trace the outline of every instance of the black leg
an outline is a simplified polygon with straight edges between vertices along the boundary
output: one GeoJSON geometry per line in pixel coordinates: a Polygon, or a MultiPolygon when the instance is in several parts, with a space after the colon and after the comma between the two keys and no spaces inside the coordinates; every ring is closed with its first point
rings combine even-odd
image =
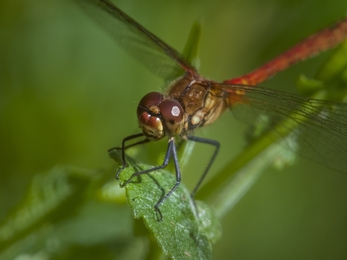
{"type": "Polygon", "coordinates": [[[214,161],[218,153],[220,147],[220,143],[219,142],[215,140],[207,139],[199,137],[192,136],[188,136],[188,140],[205,144],[208,144],[214,146],[215,148],[214,152],[209,162],[202,175],[197,184],[191,193],[191,196],[193,199],[198,189],[201,185],[208,172],[214,161]]]}
{"type": "MultiPolygon", "coordinates": [[[[146,138],[147,139],[141,140],[139,141],[129,145],[122,147],[114,147],[109,149],[108,152],[111,152],[113,150],[125,150],[131,147],[146,143],[152,141],[150,140],[146,138]]],[[[140,137],[144,135],[142,134],[137,134],[135,135],[129,136],[125,138],[126,140],[127,139],[126,141],[137,138],[138,137],[140,137]],[[133,138],[130,138],[131,137],[133,138]]],[[[123,140],[124,142],[124,138],[123,140]]]]}
{"type": "MultiPolygon", "coordinates": [[[[159,206],[176,190],[179,185],[181,181],[181,176],[178,161],[176,149],[173,136],[169,140],[167,149],[165,157],[162,165],[145,170],[138,172],[133,173],[129,179],[124,182],[121,186],[125,186],[135,177],[154,171],[164,168],[168,165],[173,153],[174,159],[174,163],[176,171],[176,182],[174,186],[163,198],[159,200],[159,202],[155,204],[154,208],[158,212],[160,216],[160,220],[162,220],[162,215],[159,209],[159,206]]],[[[121,168],[116,172],[116,178],[119,179],[119,175],[127,166],[125,158],[125,150],[130,147],[141,144],[146,143],[150,141],[149,139],[145,139],[129,145],[126,145],[126,142],[143,136],[143,132],[139,134],[132,135],[123,139],[121,148],[116,147],[109,149],[109,152],[115,149],[122,149],[122,160],[123,164],[121,168]]]]}
{"type": "Polygon", "coordinates": [[[160,222],[162,219],[162,214],[159,208],[162,203],[176,190],[179,185],[181,181],[181,175],[179,167],[176,149],[174,141],[173,137],[169,139],[168,145],[165,157],[163,162],[162,165],[158,166],[145,170],[139,172],[133,173],[129,179],[125,181],[122,185],[123,186],[127,185],[133,178],[154,171],[164,168],[167,166],[170,160],[172,155],[173,155],[174,162],[176,173],[176,182],[172,189],[162,198],[156,203],[154,207],[157,212],[158,212],[160,222]]]}
{"type": "MultiPolygon", "coordinates": [[[[132,174],[130,178],[123,183],[122,186],[126,185],[135,177],[155,171],[161,169],[165,168],[168,164],[172,155],[174,161],[176,176],[176,182],[169,192],[164,196],[156,203],[154,207],[156,211],[159,215],[159,220],[162,220],[162,214],[159,208],[162,204],[178,187],[181,181],[181,174],[178,161],[177,152],[173,136],[169,140],[167,149],[165,157],[163,162],[161,165],[145,170],[138,172],[132,174]]],[[[215,148],[214,152],[209,162],[197,184],[191,193],[191,197],[194,198],[194,196],[201,185],[208,172],[214,161],[218,153],[220,147],[220,143],[218,141],[199,137],[192,136],[188,136],[188,140],[214,146],[215,148]]],[[[149,142],[149,139],[145,139],[129,145],[126,145],[126,142],[143,136],[143,133],[132,135],[123,139],[121,148],[116,147],[109,150],[109,152],[114,149],[122,149],[122,158],[123,164],[121,168],[117,171],[116,178],[119,179],[119,175],[124,168],[126,168],[125,151],[128,148],[137,145],[149,142]]]]}
{"type": "Polygon", "coordinates": [[[172,151],[174,146],[174,142],[170,140],[168,144],[168,145],[165,157],[163,162],[162,165],[157,166],[149,169],[138,172],[132,174],[130,178],[123,183],[122,186],[124,186],[128,184],[133,178],[141,175],[144,174],[164,168],[167,166],[171,157],[172,151]]]}
{"type": "Polygon", "coordinates": [[[169,140],[169,144],[168,153],[170,148],[171,151],[170,152],[169,158],[171,157],[171,153],[172,153],[175,167],[176,177],[176,182],[175,184],[169,192],[159,201],[158,201],[156,205],[154,206],[156,211],[160,214],[160,220],[162,219],[162,215],[159,209],[159,206],[175,191],[178,187],[181,181],[181,175],[178,161],[176,147],[174,143],[174,138],[170,138],[169,140]]]}
{"type": "Polygon", "coordinates": [[[137,134],[129,136],[123,139],[121,148],[117,147],[112,148],[107,151],[109,152],[115,149],[120,150],[122,150],[122,162],[123,164],[121,168],[117,171],[116,175],[116,179],[119,179],[119,176],[120,174],[126,167],[127,166],[125,158],[125,150],[128,148],[141,144],[149,142],[151,140],[147,139],[141,140],[137,142],[126,146],[125,143],[130,140],[140,137],[144,136],[143,132],[139,134],[137,134]]]}

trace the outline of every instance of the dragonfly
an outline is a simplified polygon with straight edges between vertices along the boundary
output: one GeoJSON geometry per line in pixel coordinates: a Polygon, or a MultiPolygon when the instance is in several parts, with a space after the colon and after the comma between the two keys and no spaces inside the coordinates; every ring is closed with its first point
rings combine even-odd
{"type": "Polygon", "coordinates": [[[125,152],[128,148],[164,138],[168,138],[167,150],[162,164],[151,168],[133,173],[130,178],[123,182],[122,186],[125,186],[138,176],[164,168],[173,160],[176,180],[171,189],[154,205],[154,209],[162,216],[159,208],[179,186],[181,182],[181,172],[178,160],[177,149],[177,140],[190,141],[214,146],[214,151],[206,167],[191,194],[193,198],[210,169],[219,151],[220,143],[215,140],[194,136],[195,130],[212,123],[226,110],[231,110],[234,115],[253,121],[256,116],[265,115],[271,119],[274,125],[281,123],[282,130],[278,130],[279,135],[285,136],[290,132],[295,132],[300,147],[298,152],[333,169],[347,173],[347,103],[336,103],[322,100],[310,99],[258,86],[262,82],[280,72],[297,63],[328,49],[333,48],[347,38],[347,17],[321,30],[305,39],[282,54],[255,70],[243,76],[226,80],[222,82],[216,82],[202,77],[194,66],[187,62],[180,53],[141,25],[108,0],[76,0],[86,11],[108,31],[123,48],[137,58],[151,71],[163,77],[171,75],[180,68],[184,73],[169,85],[165,93],[151,92],[145,95],[140,101],[137,107],[137,118],[142,132],[124,138],[121,147],[116,147],[109,150],[118,149],[122,151],[122,165],[116,173],[117,180],[121,173],[127,166],[125,152]]]}

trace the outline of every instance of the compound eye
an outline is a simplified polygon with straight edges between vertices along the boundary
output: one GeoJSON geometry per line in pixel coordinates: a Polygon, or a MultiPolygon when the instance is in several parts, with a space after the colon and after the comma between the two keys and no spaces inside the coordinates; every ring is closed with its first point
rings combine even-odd
{"type": "Polygon", "coordinates": [[[137,108],[137,116],[139,117],[144,111],[148,111],[151,107],[158,107],[160,103],[161,104],[163,97],[163,95],[158,92],[151,92],[147,94],[141,99],[137,108]]]}
{"type": "Polygon", "coordinates": [[[168,128],[171,125],[176,125],[174,124],[182,123],[181,122],[183,118],[183,110],[181,106],[177,101],[171,100],[163,100],[159,106],[160,111],[162,118],[162,120],[164,120],[168,128]]]}

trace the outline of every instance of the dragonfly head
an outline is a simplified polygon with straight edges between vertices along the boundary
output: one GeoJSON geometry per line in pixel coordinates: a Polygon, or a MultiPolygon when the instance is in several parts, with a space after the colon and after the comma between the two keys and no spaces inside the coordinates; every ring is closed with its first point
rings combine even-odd
{"type": "Polygon", "coordinates": [[[158,140],[167,135],[171,137],[177,135],[181,132],[183,125],[183,116],[184,114],[183,109],[177,101],[169,99],[165,99],[163,95],[157,92],[152,92],[145,95],[141,100],[137,108],[137,114],[140,126],[144,134],[148,139],[153,140],[158,140]]]}

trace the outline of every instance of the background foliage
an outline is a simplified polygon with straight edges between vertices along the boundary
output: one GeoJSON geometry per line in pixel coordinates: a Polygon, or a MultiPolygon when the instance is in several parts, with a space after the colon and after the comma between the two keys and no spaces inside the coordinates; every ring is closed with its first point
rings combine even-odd
{"type": "MultiPolygon", "coordinates": [[[[70,1],[5,1],[0,2],[0,141],[1,145],[0,206],[0,219],[6,224],[23,205],[43,205],[37,198],[45,198],[48,204],[57,190],[63,192],[46,218],[38,218],[36,224],[28,223],[30,216],[20,212],[20,223],[33,227],[17,237],[27,246],[23,252],[14,247],[13,252],[39,259],[58,259],[97,257],[108,259],[140,259],[147,251],[148,241],[132,233],[132,216],[124,201],[110,202],[98,193],[106,182],[114,179],[114,162],[108,158],[107,149],[120,144],[123,137],[138,132],[135,111],[138,100],[146,93],[163,87],[163,82],[117,46],[109,36],[86,16],[70,1]],[[27,196],[29,190],[43,192],[34,197],[27,196]],[[32,243],[26,243],[24,238],[30,235],[32,243]],[[37,187],[47,187],[44,192],[37,187]]],[[[282,170],[268,169],[241,201],[223,220],[223,237],[214,247],[214,259],[221,259],[227,255],[232,259],[345,259],[347,236],[346,176],[300,158],[297,163],[282,170]]],[[[182,50],[192,23],[201,17],[203,25],[200,54],[201,74],[211,79],[220,80],[237,76],[250,71],[310,34],[345,15],[347,8],[347,1],[337,0],[333,4],[322,1],[191,1],[115,1],[118,6],[178,50],[182,50]]],[[[225,114],[215,125],[197,133],[202,136],[215,138],[222,142],[221,152],[210,176],[243,150],[245,126],[232,118],[231,114],[225,114]]],[[[326,53],[284,72],[263,85],[296,93],[295,81],[301,72],[311,77],[330,53],[326,53]]],[[[202,158],[207,160],[209,153],[197,147],[183,173],[183,182],[192,189],[199,175],[194,173],[202,158]]],[[[140,156],[140,160],[156,163],[153,159],[140,156]]],[[[165,142],[157,147],[160,153],[165,142]]],[[[149,146],[156,151],[157,143],[149,146]]],[[[8,241],[0,249],[5,251],[8,241]]]]}

